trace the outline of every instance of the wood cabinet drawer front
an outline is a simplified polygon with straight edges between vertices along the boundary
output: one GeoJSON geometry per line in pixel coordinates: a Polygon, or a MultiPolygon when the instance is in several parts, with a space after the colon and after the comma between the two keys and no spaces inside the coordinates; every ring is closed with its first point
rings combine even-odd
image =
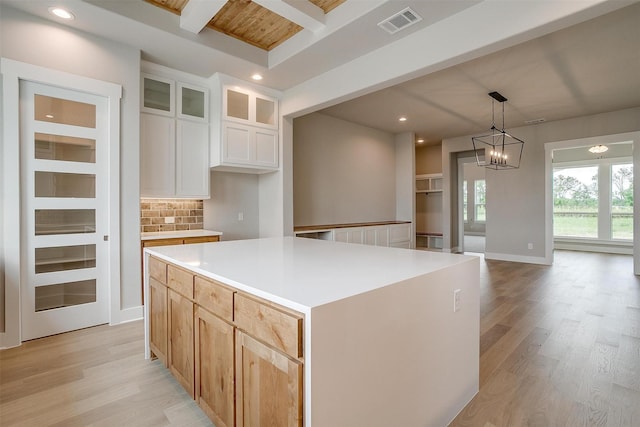
{"type": "Polygon", "coordinates": [[[149,257],[149,264],[148,268],[149,272],[149,276],[154,279],[163,284],[167,284],[167,264],[153,257],[149,257]]]}
{"type": "Polygon", "coordinates": [[[233,322],[233,306],[234,290],[224,285],[217,282],[196,276],[194,284],[194,299],[197,304],[209,311],[230,322],[233,322]]]}
{"type": "Polygon", "coordinates": [[[168,281],[167,283],[169,288],[173,289],[177,292],[190,299],[193,299],[193,291],[194,275],[186,271],[176,267],[169,265],[167,271],[168,281]]]}
{"type": "Polygon", "coordinates": [[[156,239],[143,241],[143,247],[168,246],[173,245],[179,245],[184,243],[184,239],[180,238],[169,238],[167,239],[156,239]]]}
{"type": "Polygon", "coordinates": [[[184,240],[184,244],[198,243],[215,242],[219,241],[219,236],[206,236],[204,237],[195,237],[185,238],[184,240]]]}
{"type": "Polygon", "coordinates": [[[296,358],[303,357],[303,317],[284,308],[280,309],[249,297],[240,293],[236,293],[234,301],[234,319],[237,327],[244,330],[250,335],[296,358]]]}

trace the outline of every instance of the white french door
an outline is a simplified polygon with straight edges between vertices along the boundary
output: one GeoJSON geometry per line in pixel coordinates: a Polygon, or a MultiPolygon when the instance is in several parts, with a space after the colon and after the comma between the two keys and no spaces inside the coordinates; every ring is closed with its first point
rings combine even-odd
{"type": "Polygon", "coordinates": [[[21,214],[22,262],[21,311],[22,341],[109,322],[108,241],[109,200],[108,195],[109,145],[108,98],[72,90],[20,80],[20,124],[21,214]]]}

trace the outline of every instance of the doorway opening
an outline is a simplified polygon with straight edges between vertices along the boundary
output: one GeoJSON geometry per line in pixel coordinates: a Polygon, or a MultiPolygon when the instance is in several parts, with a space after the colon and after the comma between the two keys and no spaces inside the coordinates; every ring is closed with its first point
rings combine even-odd
{"type": "Polygon", "coordinates": [[[477,165],[474,157],[458,156],[458,207],[458,226],[459,246],[461,252],[484,253],[486,246],[486,222],[487,218],[486,199],[486,194],[487,190],[485,173],[486,169],[477,165]]]}

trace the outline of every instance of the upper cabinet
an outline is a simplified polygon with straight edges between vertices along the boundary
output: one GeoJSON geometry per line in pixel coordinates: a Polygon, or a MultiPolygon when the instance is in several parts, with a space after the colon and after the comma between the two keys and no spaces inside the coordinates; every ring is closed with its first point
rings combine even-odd
{"type": "Polygon", "coordinates": [[[280,148],[278,126],[279,122],[278,103],[278,94],[265,88],[260,89],[248,83],[239,81],[216,73],[212,79],[212,86],[218,89],[213,89],[216,105],[211,116],[211,129],[210,166],[218,170],[251,173],[266,173],[278,170],[280,148]]]}
{"type": "Polygon", "coordinates": [[[178,102],[177,109],[177,118],[189,119],[204,122],[208,122],[209,116],[209,103],[208,90],[196,86],[178,82],[177,85],[177,98],[178,102]]]}
{"type": "Polygon", "coordinates": [[[151,72],[142,74],[141,83],[141,117],[140,121],[141,133],[141,169],[140,188],[142,197],[163,198],[209,198],[209,90],[206,85],[201,86],[184,81],[190,78],[182,73],[152,64],[144,63],[145,68],[151,68],[151,72]]]}
{"type": "Polygon", "coordinates": [[[278,99],[247,90],[243,90],[235,86],[225,86],[223,89],[223,112],[225,120],[234,121],[250,125],[274,129],[278,129],[278,99]]]}
{"type": "Polygon", "coordinates": [[[167,116],[174,116],[175,112],[175,84],[174,80],[147,74],[142,74],[141,84],[142,88],[142,101],[141,112],[152,113],[167,116]]]}

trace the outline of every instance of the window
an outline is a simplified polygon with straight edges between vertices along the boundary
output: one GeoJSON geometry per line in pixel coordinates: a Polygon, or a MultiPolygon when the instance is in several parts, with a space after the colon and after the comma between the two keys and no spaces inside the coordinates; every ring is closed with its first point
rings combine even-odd
{"type": "Polygon", "coordinates": [[[583,167],[559,168],[554,169],[553,189],[554,193],[554,236],[598,238],[598,166],[583,166],[583,167]]]}
{"type": "Polygon", "coordinates": [[[486,222],[486,180],[474,180],[475,200],[475,222],[486,222]]]}
{"type": "Polygon", "coordinates": [[[616,164],[611,166],[611,237],[615,239],[633,240],[633,234],[633,164],[628,163],[616,164]]]}
{"type": "Polygon", "coordinates": [[[468,221],[468,213],[467,188],[467,182],[465,179],[463,182],[463,219],[466,224],[468,221]]]}
{"type": "Polygon", "coordinates": [[[631,162],[615,163],[607,159],[589,163],[555,167],[553,178],[553,200],[554,237],[571,237],[606,240],[633,240],[633,166],[631,162]]]}

